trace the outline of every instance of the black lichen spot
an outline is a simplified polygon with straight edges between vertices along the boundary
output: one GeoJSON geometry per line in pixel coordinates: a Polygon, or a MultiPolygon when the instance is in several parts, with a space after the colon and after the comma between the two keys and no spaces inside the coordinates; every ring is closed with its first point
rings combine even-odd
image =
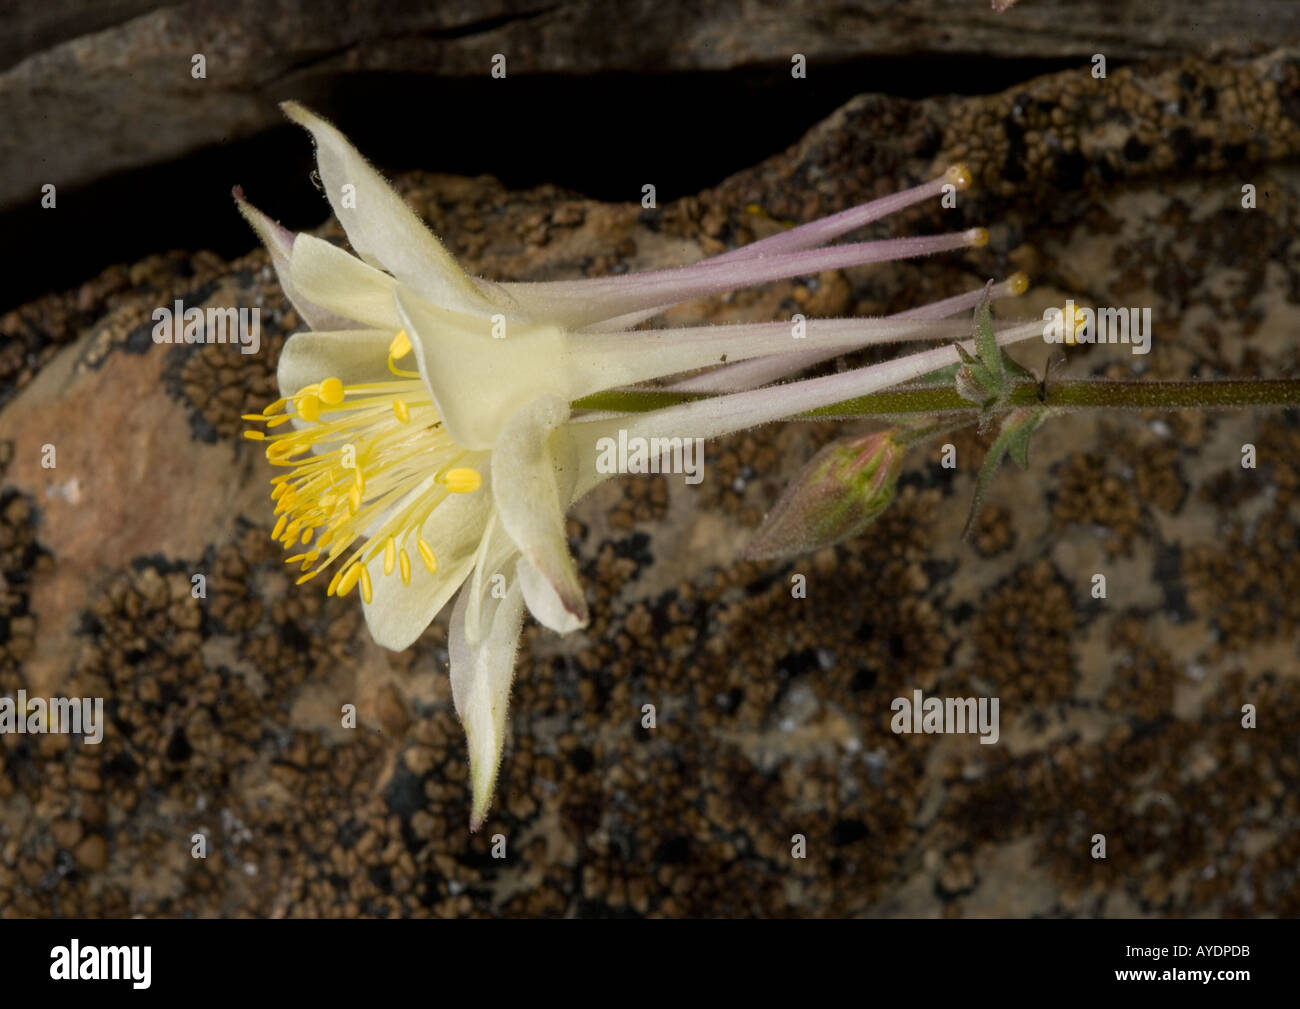
{"type": "Polygon", "coordinates": [[[1065,191],[1072,191],[1082,188],[1084,177],[1087,167],[1087,162],[1083,155],[1076,151],[1061,154],[1056,160],[1056,174],[1058,186],[1065,191]]]}
{"type": "Polygon", "coordinates": [[[1183,582],[1182,553],[1180,546],[1161,544],[1157,549],[1152,572],[1152,579],[1162,590],[1164,597],[1164,608],[1180,623],[1190,622],[1194,617],[1189,604],[1183,582]]]}
{"type": "Polygon", "coordinates": [[[577,747],[569,753],[569,761],[572,767],[580,774],[586,774],[595,766],[595,760],[594,756],[590,750],[584,747],[577,747]]]}
{"type": "Polygon", "coordinates": [[[1209,152],[1213,145],[1208,138],[1194,135],[1188,127],[1180,126],[1171,131],[1168,138],[1170,148],[1174,153],[1180,167],[1188,168],[1192,167],[1197,158],[1209,152]]]}
{"type": "Polygon", "coordinates": [[[862,821],[854,819],[847,819],[836,822],[832,829],[832,842],[835,846],[840,847],[856,842],[867,836],[868,828],[862,821]]]}
{"type": "Polygon", "coordinates": [[[612,544],[616,558],[632,560],[637,565],[638,570],[652,564],[655,556],[649,551],[650,539],[648,534],[638,532],[629,537],[614,541],[612,544]]]}
{"type": "Polygon", "coordinates": [[[364,832],[363,828],[354,818],[350,818],[339,827],[336,837],[337,843],[345,850],[352,849],[360,839],[364,832]]]}
{"type": "Polygon", "coordinates": [[[149,321],[131,331],[124,340],[122,346],[127,353],[138,355],[142,355],[148,352],[154,345],[152,337],[154,323],[149,321]]]}
{"type": "Polygon", "coordinates": [[[372,885],[383,893],[392,893],[393,889],[391,868],[387,864],[371,865],[368,870],[368,877],[372,885]]]}
{"type": "Polygon", "coordinates": [[[1011,117],[1005,117],[1002,122],[1008,143],[1007,155],[1003,167],[1003,177],[1010,182],[1018,182],[1023,181],[1028,177],[1024,162],[1026,151],[1024,128],[1011,117]]]}
{"type": "Polygon", "coordinates": [[[220,435],[216,428],[198,411],[192,411],[189,416],[191,434],[194,440],[207,444],[216,444],[220,439],[220,435]]]}
{"type": "Polygon", "coordinates": [[[1130,162],[1140,163],[1146,161],[1150,154],[1151,148],[1147,145],[1142,143],[1134,136],[1130,136],[1123,148],[1124,157],[1130,162]]]}
{"type": "Polygon", "coordinates": [[[679,865],[685,864],[689,861],[690,849],[688,838],[678,836],[666,841],[659,845],[654,854],[653,861],[658,864],[679,865]]]}
{"type": "Polygon", "coordinates": [[[896,660],[902,660],[907,654],[906,643],[902,635],[893,632],[888,639],[888,646],[891,657],[896,660]]]}
{"type": "Polygon", "coordinates": [[[188,761],[194,751],[188,740],[183,727],[178,726],[171,736],[165,751],[166,758],[170,761],[180,763],[188,761]]]}
{"type": "Polygon", "coordinates": [[[800,651],[789,653],[778,662],[778,671],[783,678],[790,679],[801,675],[819,667],[818,657],[816,649],[805,649],[800,651]]]}
{"type": "Polygon", "coordinates": [[[851,685],[851,690],[855,692],[861,692],[869,690],[875,686],[878,676],[875,670],[866,666],[860,666],[855,673],[851,685]]]}
{"type": "Polygon", "coordinates": [[[418,810],[423,809],[426,803],[421,779],[412,773],[403,762],[398,762],[393,772],[392,777],[383,794],[384,800],[391,812],[407,819],[418,810]]]}

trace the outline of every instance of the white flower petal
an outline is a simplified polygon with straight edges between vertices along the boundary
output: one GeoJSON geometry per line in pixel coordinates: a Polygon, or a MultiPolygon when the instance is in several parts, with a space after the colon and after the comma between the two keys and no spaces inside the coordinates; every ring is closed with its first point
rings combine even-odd
{"type": "Polygon", "coordinates": [[[476,450],[491,450],[502,426],[519,405],[539,395],[551,392],[567,399],[570,383],[566,370],[565,339],[562,331],[554,327],[537,327],[526,324],[508,325],[504,339],[493,338],[491,320],[472,317],[430,304],[399,286],[394,293],[395,303],[415,353],[418,366],[450,437],[463,447],[476,450]]]}
{"type": "Polygon", "coordinates": [[[584,609],[581,617],[571,611],[546,576],[526,558],[521,556],[516,565],[516,574],[523,592],[525,604],[538,622],[559,634],[566,634],[584,627],[588,621],[583,600],[584,609]]]}
{"type": "Polygon", "coordinates": [[[291,278],[291,258],[296,236],[243,199],[242,190],[236,188],[234,193],[238,208],[266,246],[284,294],[304,321],[314,330],[336,330],[353,328],[348,319],[337,315],[314,303],[295,287],[291,278]]]}
{"type": "Polygon", "coordinates": [[[402,326],[393,301],[394,279],[328,242],[303,233],[295,241],[290,261],[292,284],[305,298],[335,314],[373,328],[394,333],[402,326]]]}
{"type": "MultiPolygon", "coordinates": [[[[437,560],[437,571],[431,575],[409,539],[406,545],[410,558],[410,585],[404,585],[396,568],[388,575],[383,574],[383,556],[374,558],[367,565],[372,587],[372,601],[363,607],[368,628],[377,644],[394,651],[401,651],[415,642],[473,570],[476,550],[491,516],[490,497],[482,490],[476,494],[452,495],[437,506],[422,526],[421,535],[431,546],[437,560]]],[[[433,483],[431,478],[413,493],[426,493],[433,483]]],[[[395,507],[401,508],[411,499],[409,495],[395,507]]]]}
{"type": "Polygon", "coordinates": [[[493,495],[501,523],[528,563],[518,569],[530,610],[541,623],[562,634],[586,625],[589,618],[585,597],[565,535],[565,516],[577,475],[577,466],[567,434],[557,430],[569,418],[568,402],[552,395],[538,398],[513,415],[501,431],[492,458],[493,495]]]}
{"type": "MultiPolygon", "coordinates": [[[[465,625],[467,640],[476,646],[481,636],[481,602],[490,595],[501,599],[508,588],[509,573],[513,573],[513,561],[518,555],[518,549],[502,527],[494,510],[493,510],[473,560],[472,572],[468,585],[471,595],[467,605],[465,625]]],[[[491,497],[490,490],[482,487],[478,493],[484,496],[490,507],[491,497]]]]}
{"type": "Polygon", "coordinates": [[[282,395],[291,396],[306,386],[336,376],[345,385],[390,381],[393,377],[387,368],[387,353],[393,334],[372,330],[347,330],[324,332],[302,332],[292,335],[285,343],[277,366],[277,383],[282,395]]]}
{"type": "Polygon", "coordinates": [[[471,831],[475,831],[483,822],[490,804],[504,744],[510,690],[523,613],[522,593],[517,578],[501,601],[490,597],[483,602],[487,632],[475,646],[467,640],[465,633],[465,615],[472,589],[467,585],[460,594],[453,610],[449,638],[450,676],[454,705],[466,733],[472,785],[471,831]]]}
{"type": "Polygon", "coordinates": [[[367,262],[381,267],[425,298],[437,304],[471,311],[486,308],[491,304],[445,248],[380,175],[333,125],[293,101],[280,106],[290,119],[307,129],[315,139],[319,174],[327,196],[354,249],[367,262]],[[351,199],[344,199],[344,186],[350,186],[351,199]]]}

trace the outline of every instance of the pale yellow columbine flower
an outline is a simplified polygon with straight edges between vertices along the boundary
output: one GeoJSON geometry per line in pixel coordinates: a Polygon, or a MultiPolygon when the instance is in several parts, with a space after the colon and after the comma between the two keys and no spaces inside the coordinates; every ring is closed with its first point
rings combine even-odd
{"type": "MultiPolygon", "coordinates": [[[[983,244],[984,230],[818,248],[835,237],[905,206],[939,195],[944,184],[968,184],[959,167],[928,183],[686,268],[572,282],[495,284],[470,277],[398,196],[332,125],[291,102],[284,111],[315,138],[320,180],[357,256],[313,236],[285,231],[236,195],[241,210],[266,243],[286,294],[311,328],[286,342],[276,375],[283,398],[252,415],[246,437],[265,443],[267,459],[285,472],[274,478],[275,534],[307,581],[332,568],[327,592],[345,595],[358,588],[369,630],[378,643],[396,651],[410,646],[459,589],[450,624],[451,682],[455,706],[467,734],[473,793],[471,830],[487,815],[505,735],[509,691],[524,608],[559,634],[586,626],[589,612],[564,532],[568,507],[604,477],[596,468],[598,440],[624,429],[636,437],[709,438],[892,385],[958,360],[951,345],[827,378],[754,389],[826,357],[872,343],[967,338],[970,323],[942,320],[975,307],[983,289],[893,318],[814,320],[795,344],[789,322],[623,332],[673,303],[775,279],[983,244]],[[593,393],[716,366],[720,360],[733,363],[710,372],[728,394],[646,414],[577,416],[570,404],[593,393]]],[[[1038,322],[999,334],[1008,343],[1040,332],[1038,322]]],[[[1023,281],[1012,277],[998,293],[1023,291],[1023,281]]]]}

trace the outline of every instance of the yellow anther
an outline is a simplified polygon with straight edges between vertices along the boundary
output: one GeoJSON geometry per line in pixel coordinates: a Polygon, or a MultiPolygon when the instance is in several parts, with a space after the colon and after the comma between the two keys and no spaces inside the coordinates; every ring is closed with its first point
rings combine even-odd
{"type": "Polygon", "coordinates": [[[240,416],[242,420],[261,423],[266,421],[266,415],[260,414],[244,414],[240,416]]]}
{"type": "Polygon", "coordinates": [[[287,402],[285,398],[280,398],[264,407],[262,412],[266,416],[270,416],[278,413],[285,408],[287,402]]]}
{"type": "Polygon", "coordinates": [[[283,559],[286,565],[298,562],[304,559],[308,555],[305,553],[300,553],[283,559]]]}
{"type": "Polygon", "coordinates": [[[344,386],[337,377],[329,377],[322,381],[319,386],[318,397],[321,402],[330,406],[336,406],[343,402],[344,396],[344,386]]]}
{"type": "Polygon", "coordinates": [[[372,602],[372,586],[370,577],[366,567],[362,564],[360,571],[361,594],[364,602],[368,604],[372,602]]]}
{"type": "Polygon", "coordinates": [[[971,246],[977,248],[984,247],[989,242],[989,234],[987,229],[982,227],[970,229],[968,233],[968,241],[971,246]]]}
{"type": "Polygon", "coordinates": [[[417,541],[418,549],[425,564],[430,574],[435,574],[437,570],[437,561],[432,549],[421,536],[417,541]]]}
{"type": "Polygon", "coordinates": [[[313,528],[309,527],[304,529],[300,540],[300,544],[307,544],[311,539],[314,532],[313,528]]]}
{"type": "Polygon", "coordinates": [[[315,570],[303,575],[296,580],[296,585],[301,585],[317,576],[320,572],[319,570],[315,570]]]}
{"type": "Polygon", "coordinates": [[[399,360],[411,352],[412,348],[406,331],[402,328],[396,335],[390,344],[389,355],[393,360],[399,360]]]}
{"type": "Polygon", "coordinates": [[[391,575],[396,561],[396,547],[394,538],[390,536],[386,541],[384,555],[384,572],[385,576],[391,575]]]}
{"type": "Polygon", "coordinates": [[[327,596],[334,595],[344,574],[344,569],[339,569],[333,576],[330,581],[327,588],[327,596]]]}
{"type": "Polygon", "coordinates": [[[318,549],[323,549],[327,547],[334,537],[335,530],[329,529],[318,538],[316,545],[318,549]]]}
{"type": "Polygon", "coordinates": [[[272,539],[278,541],[288,521],[288,514],[281,514],[272,532],[272,539]]]}
{"type": "Polygon", "coordinates": [[[401,580],[404,586],[409,586],[410,582],[410,560],[408,555],[404,548],[399,551],[399,567],[401,580]]]}
{"type": "Polygon", "coordinates": [[[262,431],[254,430],[246,430],[243,432],[243,436],[246,440],[259,441],[265,441],[265,435],[262,431]]]}
{"type": "Polygon", "coordinates": [[[305,446],[287,438],[286,439],[272,442],[266,449],[267,459],[273,462],[284,461],[305,450],[305,446]]]}
{"type": "Polygon", "coordinates": [[[347,503],[350,514],[355,515],[360,508],[361,500],[361,490],[354,484],[347,496],[347,503]]]}
{"type": "Polygon", "coordinates": [[[1022,295],[1028,290],[1029,284],[1029,277],[1023,272],[1016,272],[1007,278],[1006,284],[1009,292],[1014,295],[1022,295]]]}
{"type": "Polygon", "coordinates": [[[271,493],[271,499],[274,501],[278,501],[285,493],[289,488],[289,484],[282,482],[276,484],[271,493]]]}
{"type": "Polygon", "coordinates": [[[409,423],[410,417],[409,410],[405,402],[399,398],[393,400],[393,411],[396,417],[401,423],[405,424],[409,423]]]}
{"type": "Polygon", "coordinates": [[[291,416],[288,414],[282,414],[271,418],[266,421],[267,428],[275,428],[284,424],[291,420],[291,416]]]}
{"type": "Polygon", "coordinates": [[[945,179],[959,190],[964,190],[970,186],[973,180],[971,174],[964,163],[955,163],[949,167],[945,173],[945,179]]]}
{"type": "Polygon", "coordinates": [[[353,562],[344,572],[342,577],[337,587],[337,593],[340,597],[345,596],[349,593],[360,577],[365,569],[359,562],[353,562]]]}
{"type": "Polygon", "coordinates": [[[359,468],[354,471],[354,485],[358,493],[364,493],[365,483],[362,471],[359,468]]]}
{"type": "Polygon", "coordinates": [[[297,402],[297,411],[300,417],[306,421],[313,422],[318,421],[321,410],[321,401],[315,394],[308,394],[300,398],[297,402]]]}
{"type": "Polygon", "coordinates": [[[470,493],[478,490],[482,482],[482,477],[478,470],[466,467],[457,467],[447,471],[442,477],[442,481],[451,493],[470,493]]]}
{"type": "Polygon", "coordinates": [[[1086,316],[1083,309],[1075,307],[1072,316],[1069,310],[1068,304],[1062,311],[1062,316],[1064,324],[1063,331],[1063,343],[1072,346],[1077,345],[1076,328],[1086,323],[1086,316]]]}

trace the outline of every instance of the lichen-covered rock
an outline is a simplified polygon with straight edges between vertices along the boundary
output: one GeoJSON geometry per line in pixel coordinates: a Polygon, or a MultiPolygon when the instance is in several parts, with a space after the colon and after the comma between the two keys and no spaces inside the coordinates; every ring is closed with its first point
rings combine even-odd
{"type": "MultiPolygon", "coordinates": [[[[1058,418],[1035,441],[1030,471],[1000,474],[968,547],[959,538],[986,437],[956,435],[957,470],[941,469],[936,445],[907,460],[896,501],[858,540],[787,563],[739,563],[734,559],[789,475],[847,425],[787,424],[735,436],[709,447],[704,484],[630,476],[603,486],[575,510],[569,526],[594,620],[564,640],[532,625],[524,632],[498,800],[482,832],[469,836],[466,756],[447,687],[445,617],[401,655],[371,645],[355,600],[327,599],[315,583],[295,589],[270,540],[265,461],[237,436],[238,415],[268,400],[282,339],[298,325],[260,252],[233,263],[166,256],[110,271],[87,289],[26,306],[0,323],[29,347],[4,376],[12,395],[0,416],[0,692],[104,696],[110,719],[103,742],[0,734],[0,910],[9,915],[361,915],[1300,914],[1297,763],[1300,433],[1292,413],[1058,418]],[[262,308],[262,350],[154,345],[149,313],[173,301],[262,308]],[[1000,741],[894,733],[890,702],[919,688],[929,695],[1000,697],[1000,741]],[[1089,857],[1094,833],[1108,836],[1107,860],[1089,857]],[[1242,444],[1256,445],[1259,469],[1241,469],[1242,444]],[[1242,729],[1242,704],[1259,711],[1258,729],[1242,729]],[[1107,575],[1107,598],[1092,597],[1093,574],[1107,575]],[[791,858],[793,835],[805,836],[807,858],[791,858]],[[56,446],[57,466],[42,468],[42,446],[56,446]]],[[[1160,376],[1295,373],[1299,282],[1290,248],[1300,202],[1293,56],[1248,63],[1131,70],[1113,91],[1089,84],[1086,67],[981,99],[856,99],[788,152],[660,212],[591,203],[554,188],[510,193],[492,180],[408,175],[401,188],[471,268],[494,278],[536,279],[680,264],[925,176],[959,153],[983,184],[951,211],[920,207],[874,230],[881,235],[987,222],[994,239],[979,252],[812,277],[674,310],[674,322],[889,312],[1030,265],[1039,286],[1010,310],[1032,315],[1064,299],[1153,308],[1152,354],[1115,347],[1069,348],[1068,372],[1160,376]],[[1217,123],[1227,108],[1248,109],[1257,127],[1241,153],[1217,123]],[[1244,183],[1256,186],[1258,208],[1242,209],[1244,183]]],[[[1021,356],[1041,368],[1044,348],[1021,356]]]]}

